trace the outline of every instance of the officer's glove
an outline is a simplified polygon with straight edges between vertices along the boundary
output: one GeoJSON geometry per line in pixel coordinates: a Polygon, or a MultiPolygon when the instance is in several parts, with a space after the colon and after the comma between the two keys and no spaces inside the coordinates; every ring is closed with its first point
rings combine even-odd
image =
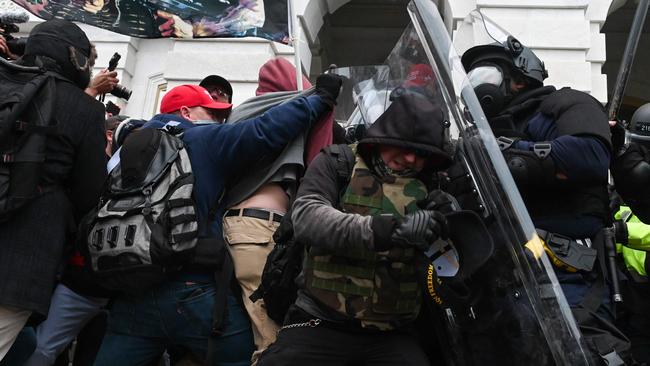
{"type": "Polygon", "coordinates": [[[477,189],[471,176],[461,161],[456,161],[447,171],[447,177],[442,182],[442,189],[452,195],[457,201],[462,209],[475,211],[480,214],[484,209],[477,189]]]}
{"type": "Polygon", "coordinates": [[[620,243],[624,245],[628,245],[628,240],[629,234],[626,221],[620,220],[616,220],[613,225],[614,227],[615,239],[616,243],[620,243]]]}
{"type": "Polygon", "coordinates": [[[406,248],[415,248],[421,251],[425,251],[434,241],[441,237],[448,238],[448,230],[446,218],[439,211],[425,210],[419,210],[415,212],[408,214],[401,219],[394,228],[391,236],[391,240],[394,246],[406,248]]]}
{"type": "Polygon", "coordinates": [[[335,74],[329,73],[327,74],[322,74],[316,79],[315,93],[321,97],[325,103],[332,107],[336,104],[336,100],[339,94],[343,81],[342,77],[335,74]]]}
{"type": "Polygon", "coordinates": [[[438,211],[442,213],[449,213],[460,210],[460,205],[456,199],[450,194],[439,189],[437,189],[428,193],[427,197],[423,200],[417,202],[418,207],[422,209],[429,210],[433,210],[438,211]]]}
{"type": "Polygon", "coordinates": [[[614,154],[615,157],[620,156],[625,150],[625,137],[626,131],[625,124],[621,121],[615,120],[617,121],[610,121],[610,131],[612,136],[611,140],[614,154]]]}

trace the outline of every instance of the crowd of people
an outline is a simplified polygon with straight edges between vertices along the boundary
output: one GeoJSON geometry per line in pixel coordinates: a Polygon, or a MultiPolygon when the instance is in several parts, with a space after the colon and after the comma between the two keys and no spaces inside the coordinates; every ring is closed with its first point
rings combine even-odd
{"type": "MultiPolygon", "coordinates": [[[[431,86],[436,82],[429,66],[417,63],[398,92],[391,93],[391,103],[360,136],[343,133],[333,114],[343,82],[342,76],[324,72],[313,85],[304,77],[305,91],[297,91],[294,66],[283,58],[270,60],[260,69],[257,96],[232,109],[233,86],[220,75],[208,75],[197,85],[177,85],[163,96],[159,114],[146,121],[109,113],[95,97],[109,92],[119,83],[116,72],[106,70],[91,76],[97,53],[79,26],[64,20],[48,20],[33,28],[18,60],[0,64],[0,148],[4,157],[0,165],[0,365],[292,365],[443,365],[431,334],[419,332],[421,322],[440,323],[422,315],[435,306],[421,277],[424,254],[434,241],[447,240],[460,230],[488,234],[483,223],[456,219],[459,213],[481,212],[473,181],[457,157],[449,140],[447,112],[431,86]],[[282,258],[292,249],[300,255],[289,282],[297,288],[281,310],[258,290],[282,258]]],[[[461,59],[530,216],[554,264],[557,278],[583,336],[590,364],[629,365],[649,363],[650,333],[648,270],[648,207],[645,189],[650,182],[649,109],[641,108],[633,119],[632,143],[625,143],[616,124],[610,123],[600,102],[583,92],[543,85],[548,73],[536,54],[518,42],[472,48],[461,59]],[[620,265],[615,276],[607,266],[607,230],[614,225],[620,265]],[[620,281],[626,302],[616,310],[611,282],[620,281]],[[607,187],[610,165],[620,194],[607,187]]],[[[502,355],[476,347],[473,363],[498,364],[502,355]]],[[[522,328],[519,334],[522,352],[536,347],[522,328]]],[[[475,332],[475,344],[500,342],[475,332]]],[[[512,354],[511,364],[524,360],[512,354]]],[[[517,310],[505,307],[497,313],[517,310]]]]}

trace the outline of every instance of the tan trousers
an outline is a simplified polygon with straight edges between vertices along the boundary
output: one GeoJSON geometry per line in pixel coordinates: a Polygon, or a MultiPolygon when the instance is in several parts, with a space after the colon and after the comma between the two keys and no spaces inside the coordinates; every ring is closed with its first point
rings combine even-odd
{"type": "Polygon", "coordinates": [[[28,320],[31,314],[31,311],[23,310],[7,306],[0,305],[0,360],[2,360],[13,344],[17,336],[28,320]]]}
{"type": "Polygon", "coordinates": [[[247,217],[224,217],[223,230],[234,264],[235,275],[242,289],[243,302],[250,317],[256,349],[252,357],[252,364],[255,365],[260,355],[269,345],[275,341],[279,326],[267,315],[262,299],[254,303],[248,298],[260,285],[262,272],[268,255],[275,245],[272,236],[279,224],[273,221],[247,217]]]}

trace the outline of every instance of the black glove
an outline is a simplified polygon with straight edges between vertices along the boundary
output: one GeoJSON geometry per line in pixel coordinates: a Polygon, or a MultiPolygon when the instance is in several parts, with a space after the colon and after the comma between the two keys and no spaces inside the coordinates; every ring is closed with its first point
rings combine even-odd
{"type": "Polygon", "coordinates": [[[628,224],[624,221],[620,220],[616,220],[614,223],[614,230],[616,243],[620,243],[626,245],[628,244],[628,239],[629,235],[627,225],[628,224]]]}
{"type": "Polygon", "coordinates": [[[331,107],[336,104],[336,100],[339,94],[343,81],[343,79],[338,75],[329,73],[327,74],[322,74],[318,77],[316,81],[315,92],[317,94],[331,107]]]}
{"type": "Polygon", "coordinates": [[[420,210],[403,217],[396,225],[391,236],[391,240],[394,246],[409,248],[413,247],[421,251],[425,251],[434,241],[441,237],[448,238],[448,231],[447,222],[444,216],[440,212],[428,210],[420,210]]]}
{"type": "Polygon", "coordinates": [[[418,202],[417,204],[419,208],[427,210],[433,210],[438,211],[442,213],[448,213],[460,210],[460,206],[457,200],[450,194],[439,189],[437,189],[428,193],[427,197],[423,200],[418,202]]]}
{"type": "Polygon", "coordinates": [[[613,148],[614,155],[615,157],[619,156],[624,152],[625,148],[625,134],[626,130],[624,124],[620,121],[616,121],[617,123],[613,126],[610,127],[610,129],[612,136],[611,140],[613,148]]]}
{"type": "Polygon", "coordinates": [[[457,160],[447,171],[447,177],[442,181],[441,188],[453,196],[457,201],[462,209],[476,211],[474,212],[481,213],[484,209],[484,208],[477,190],[469,173],[467,172],[463,163],[457,160]]]}

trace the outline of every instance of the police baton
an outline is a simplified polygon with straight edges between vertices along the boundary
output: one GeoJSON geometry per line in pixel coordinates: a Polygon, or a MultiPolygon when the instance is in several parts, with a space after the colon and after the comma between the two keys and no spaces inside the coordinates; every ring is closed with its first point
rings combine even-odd
{"type": "Polygon", "coordinates": [[[618,275],[618,269],[616,263],[616,250],[614,226],[604,229],[604,237],[606,256],[609,271],[610,275],[612,296],[614,303],[623,303],[623,298],[621,293],[618,275]]]}

